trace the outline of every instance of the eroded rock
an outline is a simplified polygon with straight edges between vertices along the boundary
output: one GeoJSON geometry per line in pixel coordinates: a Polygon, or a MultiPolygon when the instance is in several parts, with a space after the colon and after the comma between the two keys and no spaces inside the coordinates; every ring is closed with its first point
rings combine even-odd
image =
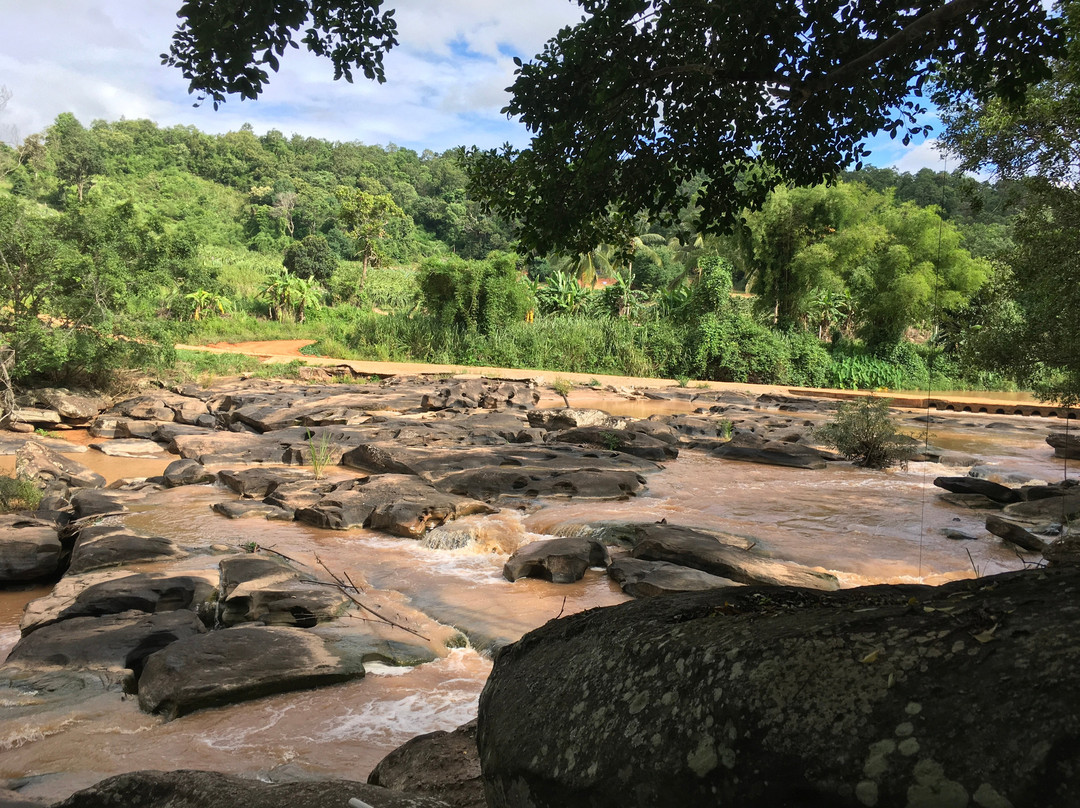
{"type": "Polygon", "coordinates": [[[503,576],[511,582],[527,577],[538,578],[556,583],[570,583],[581,579],[589,567],[607,567],[611,560],[606,547],[594,538],[574,537],[531,542],[513,553],[504,565],[503,576]]]}
{"type": "Polygon", "coordinates": [[[0,583],[26,582],[45,579],[56,576],[60,571],[64,549],[55,524],[49,521],[18,514],[0,515],[0,583]]]}

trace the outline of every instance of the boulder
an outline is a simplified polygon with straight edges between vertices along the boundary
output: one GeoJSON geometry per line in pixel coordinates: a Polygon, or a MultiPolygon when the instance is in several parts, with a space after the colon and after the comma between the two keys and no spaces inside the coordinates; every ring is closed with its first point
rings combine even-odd
{"type": "Polygon", "coordinates": [[[350,599],[337,588],[300,580],[301,573],[284,561],[253,554],[244,554],[221,559],[219,564],[222,596],[218,614],[221,624],[229,626],[252,622],[309,628],[320,622],[337,618],[351,605],[350,599]]]}
{"type": "Polygon", "coordinates": [[[495,409],[510,408],[530,410],[539,402],[540,396],[539,392],[524,385],[480,379],[471,379],[441,387],[432,393],[423,395],[421,402],[421,409],[427,411],[449,409],[495,409]]]}
{"type": "Polygon", "coordinates": [[[1056,522],[1062,525],[1080,517],[1080,490],[1073,488],[1061,488],[1062,495],[1006,505],[1003,514],[1012,520],[1028,523],[1041,524],[1049,522],[1056,522]]]}
{"type": "Polygon", "coordinates": [[[238,471],[223,470],[218,473],[218,479],[231,490],[240,496],[261,499],[272,493],[282,484],[314,480],[314,473],[305,469],[277,468],[268,469],[252,468],[238,471]]]}
{"type": "Polygon", "coordinates": [[[42,627],[20,639],[8,656],[7,663],[25,666],[58,666],[70,668],[126,668],[139,672],[146,657],[176,641],[205,633],[207,628],[192,611],[180,610],[154,614],[132,611],[98,617],[79,617],[42,627]]]}
{"type": "Polygon", "coordinates": [[[409,475],[386,474],[375,477],[352,480],[336,485],[314,505],[296,510],[295,518],[318,527],[341,530],[357,527],[365,527],[409,538],[418,538],[428,530],[448,520],[479,513],[492,513],[496,509],[476,500],[441,492],[429,484],[409,475]]]}
{"type": "Polygon", "coordinates": [[[512,582],[525,577],[539,578],[557,583],[570,583],[581,579],[589,567],[606,567],[611,561],[606,547],[595,539],[580,537],[570,537],[549,540],[533,541],[514,552],[503,566],[503,577],[512,582]]]}
{"type": "Polygon", "coordinates": [[[1051,542],[1044,552],[1044,556],[1049,564],[1053,566],[1069,564],[1076,565],[1080,564],[1080,532],[1070,532],[1051,542]]]}
{"type": "Polygon", "coordinates": [[[92,516],[100,516],[123,513],[129,510],[126,503],[132,498],[124,493],[113,491],[103,491],[95,489],[79,489],[73,493],[70,499],[70,503],[77,519],[81,519],[92,516]]]}
{"type": "Polygon", "coordinates": [[[84,423],[94,418],[109,406],[108,399],[101,395],[91,392],[77,392],[61,388],[40,388],[29,392],[35,404],[54,410],[65,420],[76,423],[84,423]]]}
{"type": "Polygon", "coordinates": [[[44,427],[51,427],[59,425],[62,420],[60,414],[54,410],[50,409],[27,407],[13,409],[8,420],[14,423],[22,423],[44,427]]]}
{"type": "Polygon", "coordinates": [[[369,784],[407,793],[424,795],[439,799],[452,808],[486,808],[479,758],[476,742],[476,719],[450,732],[438,731],[414,737],[390,753],[377,764],[368,777],[369,784]]]}
{"type": "Polygon", "coordinates": [[[1001,503],[990,498],[980,493],[956,493],[946,492],[939,495],[939,499],[944,502],[964,508],[975,509],[994,509],[999,510],[1003,507],[1001,503]]]}
{"type": "Polygon", "coordinates": [[[1020,492],[995,482],[970,476],[950,477],[936,477],[933,484],[938,487],[950,492],[960,494],[978,494],[984,496],[997,503],[1006,504],[1018,502],[1022,499],[1020,492]]]}
{"type": "Polygon", "coordinates": [[[57,451],[47,448],[34,439],[26,442],[16,453],[15,469],[18,476],[40,481],[43,488],[55,482],[61,482],[70,487],[91,488],[102,488],[105,484],[105,478],[78,462],[65,457],[57,451]]]}
{"type": "Polygon", "coordinates": [[[1076,431],[1071,431],[1068,433],[1052,433],[1046,437],[1046,442],[1055,449],[1054,456],[1070,459],[1080,459],[1080,434],[1076,431]]]}
{"type": "Polygon", "coordinates": [[[1027,551],[1041,553],[1046,549],[1046,542],[1033,534],[1020,525],[1002,518],[995,515],[988,515],[985,524],[987,531],[1027,551]]]}
{"type": "Polygon", "coordinates": [[[429,797],[399,793],[363,783],[340,780],[324,780],[270,784],[238,776],[213,772],[180,770],[171,772],[149,771],[122,774],[106,779],[55,804],[53,808],[116,808],[120,806],[158,806],[162,808],[222,808],[226,806],[243,806],[247,808],[329,808],[333,806],[347,806],[353,797],[374,808],[446,808],[445,803],[429,797]]]}
{"type": "Polygon", "coordinates": [[[644,431],[625,429],[613,429],[595,426],[589,426],[551,432],[546,436],[546,443],[563,443],[585,447],[602,448],[611,451],[622,452],[646,459],[660,462],[675,459],[678,455],[678,450],[669,442],[651,436],[644,431]]]}
{"type": "Polygon", "coordinates": [[[170,488],[188,485],[195,485],[212,483],[216,481],[217,475],[207,469],[197,461],[189,459],[180,459],[169,464],[163,472],[166,486],[170,488]]]}
{"type": "Polygon", "coordinates": [[[292,521],[294,517],[293,511],[265,503],[246,500],[214,503],[211,507],[214,512],[232,519],[237,519],[253,517],[279,521],[292,521]]]}
{"type": "Polygon", "coordinates": [[[90,444],[90,448],[95,449],[109,456],[138,458],[155,457],[163,453],[164,448],[150,439],[119,439],[110,441],[90,444]]]}
{"type": "Polygon", "coordinates": [[[532,499],[542,497],[570,497],[615,500],[626,499],[637,494],[646,484],[644,477],[633,471],[587,468],[576,470],[554,470],[531,467],[498,466],[473,469],[449,474],[435,484],[439,489],[450,493],[491,502],[500,497],[522,497],[532,499]]]}
{"type": "Polygon", "coordinates": [[[362,677],[364,673],[362,659],[344,654],[339,647],[332,650],[317,636],[298,628],[259,626],[241,626],[190,637],[173,644],[148,658],[138,682],[139,705],[145,712],[164,714],[169,720],[199,709],[231,704],[268,695],[334,684],[362,677]]]}
{"type": "Polygon", "coordinates": [[[725,459],[804,469],[822,469],[826,467],[826,458],[832,458],[831,454],[797,443],[781,441],[767,441],[750,432],[735,435],[730,441],[711,450],[710,454],[715,457],[725,459]]]}
{"type": "Polygon", "coordinates": [[[618,583],[624,592],[633,597],[650,597],[663,594],[698,591],[742,585],[730,579],[717,576],[694,569],[665,562],[653,562],[632,558],[619,558],[611,563],[608,569],[609,576],[618,583]]]}
{"type": "Polygon", "coordinates": [[[114,525],[87,526],[80,531],[72,552],[69,572],[75,574],[114,566],[179,558],[186,554],[170,540],[162,537],[150,537],[130,531],[123,527],[114,525]]]}
{"type": "Polygon", "coordinates": [[[59,537],[56,525],[49,521],[18,514],[0,515],[0,584],[40,580],[57,576],[60,570],[64,549],[59,537]]]}
{"type": "Polygon", "coordinates": [[[770,559],[741,548],[724,544],[713,535],[684,529],[680,531],[667,531],[657,530],[634,545],[632,557],[648,561],[663,561],[695,569],[742,583],[784,586],[798,586],[823,590],[834,590],[839,587],[835,576],[794,563],[770,559]]]}
{"type": "Polygon", "coordinates": [[[540,428],[553,431],[593,426],[610,429],[621,429],[626,427],[630,419],[614,416],[597,409],[568,408],[532,410],[527,414],[529,425],[534,428],[540,428]]]}
{"type": "Polygon", "coordinates": [[[550,807],[731,805],[746,808],[785,806],[1073,806],[1080,786],[1077,746],[1080,730],[1076,701],[1080,646],[1065,639],[1080,633],[1080,610],[1061,608],[1080,599],[1080,568],[1060,567],[954,582],[941,587],[879,586],[825,593],[793,588],[741,588],[652,598],[554,620],[501,651],[480,700],[477,741],[489,807],[550,807]],[[562,720],[552,714],[555,704],[565,712],[562,720]]]}

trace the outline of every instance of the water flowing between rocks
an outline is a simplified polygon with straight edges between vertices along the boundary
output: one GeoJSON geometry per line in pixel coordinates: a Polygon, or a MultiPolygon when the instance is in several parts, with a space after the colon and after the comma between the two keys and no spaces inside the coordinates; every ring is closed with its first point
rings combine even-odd
{"type": "MultiPolygon", "coordinates": [[[[117,520],[134,530],[187,543],[270,546],[321,575],[315,556],[337,573],[347,572],[363,587],[400,593],[403,603],[467,634],[473,645],[413,669],[371,665],[366,678],[343,685],[264,698],[224,708],[200,711],[168,723],[139,711],[135,698],[108,693],[84,701],[74,710],[0,718],[0,779],[26,782],[22,794],[57,799],[111,774],[142,769],[203,769],[289,778],[300,772],[362,780],[385,754],[416,734],[455,727],[471,718],[492,663],[479,649],[511,640],[559,615],[628,600],[603,571],[592,569],[579,583],[560,585],[528,579],[509,584],[500,574],[509,552],[535,539],[570,535],[596,521],[656,522],[706,527],[752,538],[759,552],[833,572],[844,587],[886,582],[940,582],[973,575],[973,564],[984,575],[1022,567],[1015,550],[983,531],[983,514],[940,501],[931,481],[939,474],[964,474],[966,469],[914,462],[907,469],[876,472],[839,464],[813,471],[720,460],[691,449],[649,479],[644,495],[617,502],[550,500],[524,510],[504,507],[498,514],[461,519],[421,543],[364,530],[330,531],[290,522],[227,519],[210,511],[210,504],[230,497],[221,486],[188,486],[164,491],[117,520]],[[457,544],[453,531],[472,526],[477,539],[462,549],[438,549],[457,544]],[[945,527],[983,537],[966,543],[944,538],[945,527]]],[[[1002,429],[985,428],[994,417],[959,414],[932,428],[935,446],[977,456],[979,462],[1046,480],[1061,479],[1061,466],[1043,441],[1053,419],[995,417],[1002,429]]],[[[0,593],[0,660],[15,642],[23,604],[48,592],[48,588],[0,593]]],[[[110,477],[158,473],[174,456],[141,461],[117,460],[93,451],[73,457],[110,477]]],[[[644,417],[654,412],[690,411],[686,402],[634,402],[606,406],[617,414],[644,417]]],[[[206,556],[194,556],[176,568],[206,569],[206,556]]]]}

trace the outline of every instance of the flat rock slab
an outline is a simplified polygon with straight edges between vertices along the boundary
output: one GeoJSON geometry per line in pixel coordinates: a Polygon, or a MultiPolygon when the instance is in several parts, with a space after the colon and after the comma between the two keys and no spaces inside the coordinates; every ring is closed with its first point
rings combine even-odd
{"type": "Polygon", "coordinates": [[[73,548],[69,570],[72,574],[87,572],[112,566],[179,558],[187,554],[168,539],[163,537],[148,537],[119,526],[102,525],[83,528],[73,548]]]}
{"type": "Polygon", "coordinates": [[[778,442],[768,442],[759,447],[735,445],[731,443],[717,447],[710,452],[712,456],[724,459],[803,469],[821,470],[827,466],[826,461],[819,451],[806,447],[778,442]]]}
{"type": "Polygon", "coordinates": [[[599,448],[626,453],[649,460],[661,462],[672,460],[678,456],[678,450],[672,443],[650,435],[643,431],[628,429],[613,429],[595,426],[563,430],[551,433],[546,436],[545,443],[563,443],[585,447],[599,448]]]}
{"type": "Polygon", "coordinates": [[[357,527],[364,527],[410,538],[418,538],[431,528],[463,516],[481,513],[492,513],[496,510],[480,501],[439,491],[433,486],[409,475],[386,474],[368,478],[348,481],[336,486],[314,505],[296,511],[295,518],[318,527],[341,530],[357,527]]]}
{"type": "Polygon", "coordinates": [[[1007,504],[1021,501],[1022,497],[1019,491],[991,481],[970,476],[954,477],[942,477],[934,479],[934,485],[947,491],[958,494],[977,494],[982,495],[998,503],[1007,504]]]}
{"type": "Polygon", "coordinates": [[[255,622],[271,625],[311,628],[318,623],[338,618],[353,602],[337,588],[301,580],[301,573],[286,562],[250,554],[224,558],[220,562],[220,574],[222,598],[219,611],[219,621],[226,626],[255,622]]]}
{"type": "Polygon", "coordinates": [[[750,808],[785,806],[1073,806],[1080,789],[1080,767],[1076,766],[1080,720],[1076,708],[1080,645],[1063,639],[1080,635],[1080,610],[1060,606],[1080,602],[1080,567],[1060,567],[954,582],[941,587],[879,586],[823,593],[803,589],[750,587],[645,599],[554,620],[501,651],[481,697],[477,738],[489,807],[532,806],[539,808],[698,806],[722,804],[750,808]]]}
{"type": "Polygon", "coordinates": [[[618,429],[623,428],[629,423],[631,419],[611,415],[601,410],[582,408],[548,408],[530,411],[527,416],[530,426],[553,431],[572,429],[582,427],[599,427],[611,429],[618,429]]]}
{"type": "Polygon", "coordinates": [[[218,503],[214,503],[211,507],[214,512],[232,519],[239,519],[252,517],[280,521],[292,521],[294,517],[294,511],[261,502],[245,501],[229,501],[218,503]]]}
{"type": "Polygon", "coordinates": [[[989,532],[1021,548],[1030,552],[1042,553],[1048,547],[1046,542],[1020,525],[1002,518],[995,515],[989,515],[986,519],[985,526],[989,532]]]}
{"type": "Polygon", "coordinates": [[[520,497],[532,499],[543,497],[571,497],[610,500],[623,500],[635,495],[645,487],[646,481],[638,472],[609,469],[585,468],[574,470],[556,470],[541,468],[499,466],[473,469],[447,475],[435,484],[443,491],[486,501],[492,501],[500,497],[520,497]]]}
{"type": "Polygon", "coordinates": [[[269,784],[237,776],[213,772],[180,770],[169,772],[152,771],[128,773],[106,779],[56,804],[53,808],[116,808],[120,806],[159,806],[163,808],[240,808],[344,808],[353,797],[375,808],[447,808],[446,803],[430,797],[401,793],[358,782],[334,780],[269,784]]]}
{"type": "Polygon", "coordinates": [[[175,643],[149,658],[139,680],[139,704],[144,711],[163,714],[170,719],[200,709],[231,704],[268,695],[334,684],[364,676],[362,658],[349,656],[338,645],[333,651],[317,636],[302,629],[258,626],[229,628],[194,637],[175,643]]]}
{"type": "Polygon", "coordinates": [[[537,578],[555,583],[570,583],[581,579],[589,567],[606,567],[611,562],[607,548],[599,540],[582,537],[569,537],[532,542],[514,552],[503,566],[503,577],[512,582],[527,577],[537,578]]]}
{"type": "Polygon", "coordinates": [[[137,458],[154,457],[161,455],[164,451],[164,447],[151,440],[137,439],[119,439],[106,442],[91,443],[89,447],[109,456],[137,458]]]}
{"type": "Polygon", "coordinates": [[[178,640],[204,633],[207,628],[193,612],[181,610],[150,615],[133,611],[99,617],[79,617],[42,627],[19,640],[6,661],[26,666],[59,666],[73,668],[125,668],[139,671],[146,657],[178,640]]]}
{"type": "Polygon", "coordinates": [[[217,481],[217,475],[197,461],[189,459],[180,459],[169,464],[163,473],[166,486],[171,488],[187,485],[209,484],[217,481]]]}
{"type": "Polygon", "coordinates": [[[1075,432],[1063,433],[1052,433],[1046,437],[1046,442],[1055,449],[1055,456],[1070,459],[1080,459],[1080,436],[1075,432]]]}
{"type": "Polygon", "coordinates": [[[793,563],[766,558],[749,551],[727,545],[707,534],[695,534],[684,529],[680,531],[656,531],[636,544],[632,551],[633,558],[649,561],[663,561],[695,569],[742,583],[784,586],[798,586],[822,590],[834,590],[839,587],[835,576],[793,563]]]}
{"type": "Polygon", "coordinates": [[[315,480],[314,473],[305,469],[279,468],[275,469],[253,468],[238,470],[223,470],[218,473],[218,479],[231,490],[240,496],[261,499],[269,495],[281,485],[298,482],[315,480]]]}
{"type": "Polygon", "coordinates": [[[55,523],[19,514],[0,515],[0,583],[9,583],[33,581],[54,577],[59,573],[63,548],[55,523]]]}
{"type": "Polygon", "coordinates": [[[655,561],[644,561],[632,558],[619,558],[608,567],[608,575],[618,583],[624,592],[633,597],[651,597],[664,594],[699,591],[742,585],[733,580],[671,563],[655,561]]]}
{"type": "Polygon", "coordinates": [[[72,487],[87,488],[102,488],[105,484],[105,478],[81,463],[65,457],[58,451],[48,448],[36,440],[31,440],[23,444],[16,452],[15,470],[17,475],[28,479],[39,480],[45,487],[57,481],[72,487]]]}
{"type": "Polygon", "coordinates": [[[1080,489],[1064,489],[1068,492],[1062,496],[1052,497],[1007,505],[1004,509],[1004,515],[1010,519],[1027,523],[1041,524],[1051,522],[1063,524],[1080,517],[1080,489]]]}

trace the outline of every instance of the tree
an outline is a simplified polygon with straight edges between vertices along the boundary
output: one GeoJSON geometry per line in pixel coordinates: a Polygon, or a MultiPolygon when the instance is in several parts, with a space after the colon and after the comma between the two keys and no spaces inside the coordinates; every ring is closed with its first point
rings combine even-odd
{"type": "Polygon", "coordinates": [[[363,264],[362,285],[366,283],[367,270],[372,261],[379,259],[379,244],[386,235],[386,227],[393,218],[405,219],[406,215],[387,193],[381,194],[373,194],[357,188],[349,188],[340,185],[335,192],[341,206],[339,221],[345,233],[356,241],[358,250],[363,264]]]}
{"type": "Polygon", "coordinates": [[[331,249],[325,237],[318,234],[311,234],[299,241],[291,243],[284,251],[283,266],[297,276],[311,277],[322,283],[328,281],[338,266],[337,257],[331,249]]]}
{"type": "Polygon", "coordinates": [[[174,34],[169,53],[162,55],[162,63],[179,68],[189,81],[189,93],[200,93],[199,102],[208,96],[216,110],[229,94],[238,94],[245,99],[257,99],[269,77],[262,64],[277,72],[285,47],[299,48],[295,36],[303,29],[299,42],[316,55],[330,57],[334,67],[334,78],[352,81],[352,68],[359,68],[368,79],[385,82],[382,55],[397,43],[393,9],[380,14],[381,0],[255,0],[244,4],[222,0],[186,0],[178,13],[181,22],[174,34]]]}
{"type": "Polygon", "coordinates": [[[56,174],[63,183],[76,188],[79,203],[84,202],[84,193],[92,184],[91,177],[104,171],[104,160],[100,146],[92,136],[71,113],[61,113],[49,130],[45,145],[55,160],[56,174]]]}
{"type": "Polygon", "coordinates": [[[532,62],[519,65],[506,113],[519,118],[533,134],[529,149],[473,152],[469,169],[473,190],[504,215],[521,220],[523,243],[543,251],[560,244],[620,243],[637,211],[646,210],[666,223],[687,203],[693,180],[704,180],[694,200],[702,227],[715,231],[732,226],[742,208],[758,206],[776,184],[814,185],[866,157],[865,136],[883,129],[906,140],[925,133],[921,88],[941,63],[955,66],[956,82],[979,98],[1021,99],[1026,86],[1047,76],[1046,58],[1059,48],[1057,27],[1049,12],[1034,0],[892,0],[854,5],[846,0],[809,3],[791,0],[774,3],[689,3],[682,0],[583,0],[588,18],[556,35],[532,62]]]}

